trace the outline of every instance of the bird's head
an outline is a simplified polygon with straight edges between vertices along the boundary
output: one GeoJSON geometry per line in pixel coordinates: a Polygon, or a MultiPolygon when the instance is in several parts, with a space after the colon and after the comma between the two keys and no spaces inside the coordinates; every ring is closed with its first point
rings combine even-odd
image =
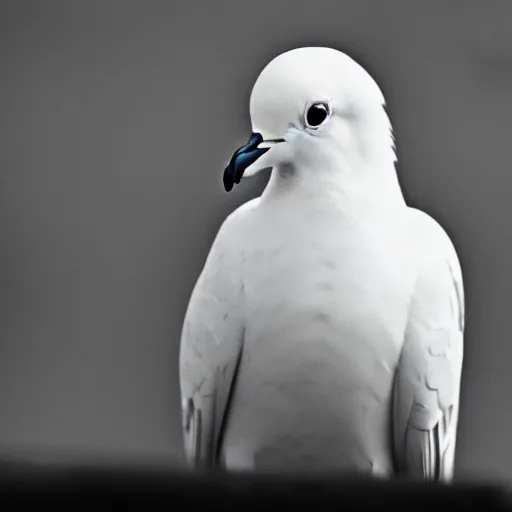
{"type": "Polygon", "coordinates": [[[366,70],[345,54],[334,49],[319,47],[306,47],[285,52],[274,59],[261,72],[253,88],[250,100],[250,113],[253,132],[248,143],[234,153],[224,173],[224,185],[228,191],[245,176],[251,176],[263,169],[271,167],[326,169],[336,172],[360,172],[375,165],[394,164],[395,158],[393,138],[390,122],[384,108],[384,97],[379,87],[366,70]]]}

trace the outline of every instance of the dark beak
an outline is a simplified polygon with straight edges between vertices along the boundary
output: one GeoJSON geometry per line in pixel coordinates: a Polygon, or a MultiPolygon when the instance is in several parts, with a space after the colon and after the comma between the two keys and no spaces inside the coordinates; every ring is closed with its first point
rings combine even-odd
{"type": "MultiPolygon", "coordinates": [[[[258,148],[258,145],[264,141],[262,134],[254,132],[251,136],[247,144],[238,149],[232,156],[230,161],[224,172],[223,179],[224,186],[226,191],[231,191],[235,183],[238,184],[242,177],[245,170],[271,148],[258,148]]],[[[281,142],[276,140],[275,142],[281,142]]]]}

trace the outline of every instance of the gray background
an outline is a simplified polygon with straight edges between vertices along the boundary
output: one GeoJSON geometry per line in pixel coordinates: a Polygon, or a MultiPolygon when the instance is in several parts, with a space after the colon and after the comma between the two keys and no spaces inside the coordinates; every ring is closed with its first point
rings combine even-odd
{"type": "Polygon", "coordinates": [[[400,178],[409,202],[430,212],[444,224],[459,250],[466,277],[468,324],[457,464],[460,475],[512,477],[512,352],[509,327],[512,286],[510,222],[512,83],[512,2],[332,1],[133,2],[125,1],[1,1],[0,8],[0,450],[5,454],[41,449],[46,453],[159,458],[181,464],[182,458],[177,377],[177,358],[181,325],[189,295],[220,222],[237,205],[262,191],[267,176],[248,180],[229,195],[222,190],[221,173],[228,156],[249,136],[248,100],[251,87],[262,67],[277,54],[297,46],[326,45],[344,50],[361,62],[378,80],[386,95],[398,142],[400,178]]]}

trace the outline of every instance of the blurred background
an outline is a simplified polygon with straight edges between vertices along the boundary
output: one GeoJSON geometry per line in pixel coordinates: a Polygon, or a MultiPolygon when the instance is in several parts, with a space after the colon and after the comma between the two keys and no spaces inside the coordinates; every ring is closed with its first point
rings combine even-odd
{"type": "Polygon", "coordinates": [[[252,84],[265,64],[277,54],[298,46],[327,45],[347,52],[371,72],[383,88],[396,135],[399,159],[398,172],[408,201],[438,218],[456,243],[465,273],[468,314],[457,464],[458,476],[512,479],[512,344],[510,337],[512,282],[511,190],[512,46],[512,3],[503,1],[331,1],[217,1],[1,0],[0,15],[0,455],[24,457],[155,460],[178,466],[183,463],[177,365],[181,326],[189,296],[220,223],[236,206],[261,193],[268,175],[248,180],[228,195],[222,189],[222,170],[232,151],[246,142],[251,131],[247,105],[252,84]]]}

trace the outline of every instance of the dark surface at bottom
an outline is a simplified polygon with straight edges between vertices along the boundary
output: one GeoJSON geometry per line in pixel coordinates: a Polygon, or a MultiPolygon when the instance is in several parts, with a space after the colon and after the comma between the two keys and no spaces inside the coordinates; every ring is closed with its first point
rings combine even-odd
{"type": "Polygon", "coordinates": [[[0,492],[3,504],[9,497],[18,507],[29,504],[32,508],[46,506],[54,507],[61,505],[67,508],[84,504],[92,506],[140,506],[146,509],[164,508],[168,509],[177,504],[181,506],[208,501],[211,505],[220,504],[223,510],[237,508],[249,504],[270,504],[280,506],[302,503],[309,507],[323,506],[329,503],[339,509],[354,510],[390,507],[394,510],[431,510],[435,507],[448,507],[451,511],[466,510],[512,510],[508,489],[487,484],[461,483],[446,485],[396,480],[392,481],[375,480],[343,475],[330,475],[318,476],[254,474],[192,473],[146,468],[83,466],[55,467],[36,464],[0,463],[0,492]]]}

